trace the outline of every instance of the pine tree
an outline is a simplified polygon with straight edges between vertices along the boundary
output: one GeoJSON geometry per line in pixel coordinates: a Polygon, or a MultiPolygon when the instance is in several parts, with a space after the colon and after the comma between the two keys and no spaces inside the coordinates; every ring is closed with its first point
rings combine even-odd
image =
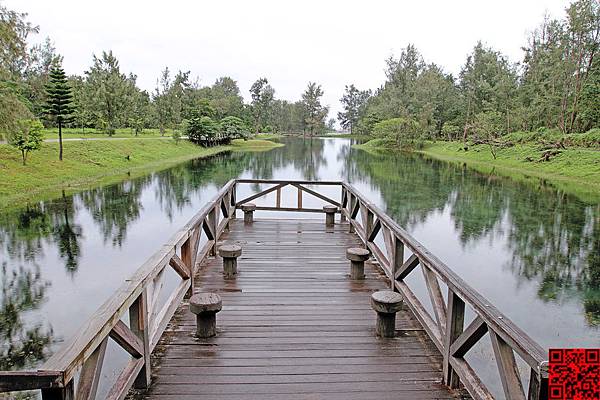
{"type": "Polygon", "coordinates": [[[73,119],[72,114],[74,110],[72,104],[72,97],[71,89],[64,71],[61,66],[59,60],[55,60],[50,71],[48,84],[46,86],[47,101],[45,109],[45,114],[53,118],[57,123],[59,131],[59,160],[63,160],[62,125],[69,122],[73,119]]]}

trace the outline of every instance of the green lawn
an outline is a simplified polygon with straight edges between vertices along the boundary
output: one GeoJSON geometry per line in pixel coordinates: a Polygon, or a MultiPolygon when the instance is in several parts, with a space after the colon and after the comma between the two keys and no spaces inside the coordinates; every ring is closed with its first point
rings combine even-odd
{"type": "Polygon", "coordinates": [[[150,140],[135,139],[131,140],[73,141],[64,142],[64,161],[58,161],[58,143],[43,143],[42,149],[31,154],[26,166],[22,165],[20,152],[8,145],[0,145],[0,208],[31,201],[59,196],[62,191],[72,192],[86,188],[119,181],[169,167],[178,163],[195,158],[208,156],[229,150],[243,150],[256,148],[267,149],[279,146],[279,144],[262,140],[236,140],[229,146],[219,146],[211,148],[202,148],[183,139],[178,145],[172,140],[150,140]]]}
{"type": "MultiPolygon", "coordinates": [[[[468,151],[464,151],[462,143],[454,142],[436,142],[426,144],[419,152],[434,158],[447,161],[464,163],[480,172],[495,173],[520,180],[545,179],[556,187],[579,196],[588,200],[595,199],[600,199],[600,151],[596,149],[584,148],[568,148],[548,161],[539,161],[541,154],[539,146],[531,144],[521,144],[497,150],[497,159],[494,159],[487,145],[469,146],[468,151]]],[[[377,139],[364,145],[359,145],[355,147],[366,149],[380,150],[377,139]]]]}
{"type": "MultiPolygon", "coordinates": [[[[64,138],[110,138],[106,133],[94,129],[88,128],[83,131],[79,128],[63,128],[62,133],[64,138]]],[[[131,129],[127,128],[116,129],[115,134],[111,137],[116,138],[136,138],[131,129]]],[[[140,138],[157,137],[161,137],[159,129],[144,129],[137,137],[140,138]]],[[[58,139],[58,128],[49,128],[43,130],[45,139],[58,139]]],[[[166,137],[170,137],[172,133],[172,129],[168,129],[164,132],[166,137]]]]}

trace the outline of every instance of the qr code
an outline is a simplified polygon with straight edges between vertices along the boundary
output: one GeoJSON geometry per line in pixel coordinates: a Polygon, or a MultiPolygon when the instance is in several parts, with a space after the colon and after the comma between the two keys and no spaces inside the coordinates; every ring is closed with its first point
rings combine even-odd
{"type": "Polygon", "coordinates": [[[600,349],[550,349],[549,353],[548,376],[548,398],[551,400],[600,400],[600,349]]]}

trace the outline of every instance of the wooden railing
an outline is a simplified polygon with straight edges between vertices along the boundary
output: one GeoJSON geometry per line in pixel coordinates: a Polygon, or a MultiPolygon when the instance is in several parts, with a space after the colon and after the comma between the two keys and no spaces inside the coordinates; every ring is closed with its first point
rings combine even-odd
{"type": "Polygon", "coordinates": [[[216,243],[241,205],[275,193],[275,205],[257,204],[256,210],[271,211],[323,212],[323,208],[310,208],[303,205],[304,194],[338,207],[343,221],[348,220],[350,229],[360,237],[388,278],[392,289],[402,293],[406,303],[443,356],[444,382],[453,389],[462,383],[474,399],[490,399],[494,397],[464,357],[485,335],[489,334],[498,372],[507,399],[547,399],[546,352],[534,341],[465,282],[445,264],[427,250],[380,209],[366,199],[349,184],[341,182],[240,179],[231,181],[153,256],[143,264],[129,280],[84,324],[79,333],[67,342],[36,371],[0,372],[0,392],[41,389],[43,399],[95,399],[108,340],[112,340],[131,357],[107,394],[106,399],[123,399],[131,387],[146,388],[150,383],[150,356],[182,299],[192,291],[196,264],[210,255],[214,255],[216,243]],[[428,312],[406,280],[420,266],[434,313],[428,312]],[[164,272],[170,266],[181,279],[163,305],[158,307],[164,272]],[[236,194],[239,184],[269,184],[273,186],[236,202],[236,194]],[[529,384],[526,396],[516,362],[515,351],[530,368],[529,384]],[[298,192],[295,206],[282,206],[282,189],[290,186],[298,192]],[[337,187],[340,202],[307,186],[337,187]],[[476,317],[465,328],[465,311],[468,305],[476,317]],[[440,284],[447,286],[448,296],[444,298],[440,284]],[[129,317],[128,325],[122,320],[127,313],[129,317]]]}
{"type": "Polygon", "coordinates": [[[41,389],[43,399],[95,399],[109,339],[117,343],[122,350],[130,355],[130,359],[119,374],[105,398],[113,400],[124,398],[131,387],[146,388],[150,383],[150,356],[183,298],[191,293],[197,262],[214,252],[216,242],[235,213],[235,181],[232,180],[180,230],[136,271],[96,312],[80,329],[78,333],[69,340],[36,371],[0,372],[0,392],[41,389]],[[181,279],[160,308],[158,304],[166,268],[172,268],[181,279]],[[127,314],[129,323],[122,322],[127,314]]]}
{"type": "Polygon", "coordinates": [[[343,184],[342,193],[342,211],[355,231],[372,254],[389,279],[391,288],[401,293],[406,303],[443,356],[443,382],[452,388],[457,388],[461,382],[474,399],[493,399],[494,397],[464,356],[488,333],[490,338],[503,390],[507,399],[547,399],[547,353],[531,338],[464,281],[444,263],[411,236],[379,208],[370,202],[351,185],[343,184]],[[429,313],[406,280],[420,266],[434,314],[429,313]],[[515,357],[515,351],[530,368],[528,391],[526,396],[515,357]],[[465,328],[465,309],[468,305],[475,317],[465,328]],[[447,299],[443,296],[440,282],[447,287],[447,299]],[[375,242],[383,242],[382,247],[375,242]]]}

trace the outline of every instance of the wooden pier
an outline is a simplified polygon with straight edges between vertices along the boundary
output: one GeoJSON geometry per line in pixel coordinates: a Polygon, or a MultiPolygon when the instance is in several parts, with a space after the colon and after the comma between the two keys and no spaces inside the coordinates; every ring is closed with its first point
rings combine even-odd
{"type": "Polygon", "coordinates": [[[499,311],[354,188],[343,182],[326,182],[248,180],[231,180],[192,220],[138,270],[83,327],[80,333],[70,340],[37,371],[0,372],[0,391],[41,389],[43,399],[95,399],[108,340],[113,340],[131,357],[103,398],[123,399],[134,386],[139,397],[151,399],[406,399],[495,398],[464,357],[484,336],[488,335],[505,399],[547,399],[546,352],[499,311]],[[405,305],[396,315],[396,331],[393,339],[375,336],[376,315],[370,304],[371,293],[388,288],[401,294],[405,305]],[[204,339],[196,337],[196,316],[189,311],[188,298],[193,293],[216,293],[222,300],[222,309],[217,315],[217,336],[204,339]],[[346,250],[352,247],[364,247],[372,253],[364,268],[364,280],[351,275],[346,250]],[[223,259],[217,255],[218,247],[236,243],[243,250],[237,261],[237,274],[223,275],[223,259]],[[236,209],[312,213],[313,219],[286,219],[283,214],[257,218],[248,213],[244,219],[234,218],[236,209]],[[426,299],[407,283],[406,278],[420,269],[427,289],[426,299]],[[166,271],[179,277],[179,282],[166,298],[161,291],[166,271]],[[237,190],[241,184],[263,185],[257,193],[238,201],[237,190]],[[291,187],[298,193],[295,205],[282,206],[282,189],[291,187]],[[303,207],[305,195],[324,203],[319,207],[303,207]],[[515,353],[530,372],[523,382],[515,353]],[[273,198],[275,205],[259,204],[263,198],[273,198]],[[338,190],[338,200],[331,196],[331,190],[338,190]],[[332,210],[338,214],[331,226],[332,210]],[[329,189],[325,195],[318,187],[329,189]]]}

